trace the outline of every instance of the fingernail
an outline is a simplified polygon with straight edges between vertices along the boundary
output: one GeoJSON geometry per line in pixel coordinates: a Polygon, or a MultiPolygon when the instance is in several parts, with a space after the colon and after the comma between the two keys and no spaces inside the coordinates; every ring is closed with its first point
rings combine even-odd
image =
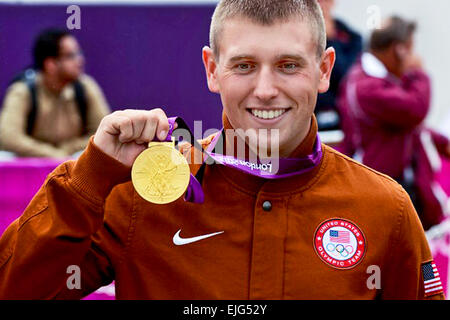
{"type": "Polygon", "coordinates": [[[165,139],[167,135],[167,131],[164,130],[160,132],[160,139],[163,140],[165,139]]]}

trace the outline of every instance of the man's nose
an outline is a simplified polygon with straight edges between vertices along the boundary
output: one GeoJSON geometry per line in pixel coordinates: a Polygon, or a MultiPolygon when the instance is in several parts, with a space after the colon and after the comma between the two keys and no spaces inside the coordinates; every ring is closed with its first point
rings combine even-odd
{"type": "Polygon", "coordinates": [[[275,76],[272,71],[268,68],[262,68],[257,76],[256,83],[254,91],[254,95],[261,100],[266,101],[274,98],[278,95],[279,91],[277,87],[275,76]]]}

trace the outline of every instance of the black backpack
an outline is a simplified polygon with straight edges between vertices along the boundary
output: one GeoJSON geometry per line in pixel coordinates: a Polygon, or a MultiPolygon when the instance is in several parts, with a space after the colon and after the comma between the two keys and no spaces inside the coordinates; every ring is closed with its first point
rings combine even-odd
{"type": "MultiPolygon", "coordinates": [[[[21,81],[26,83],[29,90],[31,98],[31,106],[27,121],[27,132],[30,136],[32,133],[36,119],[38,107],[36,87],[36,74],[35,70],[31,69],[27,69],[15,77],[14,77],[10,84],[21,81]]],[[[78,109],[80,115],[82,120],[83,130],[83,134],[86,133],[87,114],[87,102],[83,85],[77,79],[73,84],[75,92],[75,98],[78,109]]]]}

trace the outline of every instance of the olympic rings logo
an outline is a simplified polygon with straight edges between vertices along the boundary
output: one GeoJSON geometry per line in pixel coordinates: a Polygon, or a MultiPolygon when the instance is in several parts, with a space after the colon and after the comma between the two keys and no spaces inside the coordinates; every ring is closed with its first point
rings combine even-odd
{"type": "Polygon", "coordinates": [[[328,243],[326,247],[327,251],[332,253],[333,252],[335,251],[341,255],[341,257],[345,258],[349,256],[349,255],[353,253],[354,249],[351,245],[343,246],[345,245],[339,244],[335,245],[331,243],[328,243]]]}

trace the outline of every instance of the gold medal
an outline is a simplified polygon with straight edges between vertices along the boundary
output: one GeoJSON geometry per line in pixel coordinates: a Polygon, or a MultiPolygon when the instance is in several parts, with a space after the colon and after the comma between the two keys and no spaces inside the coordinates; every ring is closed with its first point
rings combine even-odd
{"type": "Polygon", "coordinates": [[[175,147],[174,141],[170,142],[149,142],[149,148],[145,150],[138,156],[133,164],[131,175],[134,188],[141,197],[150,202],[158,204],[164,204],[172,202],[176,200],[183,195],[189,185],[190,177],[190,169],[186,159],[175,147]]]}

